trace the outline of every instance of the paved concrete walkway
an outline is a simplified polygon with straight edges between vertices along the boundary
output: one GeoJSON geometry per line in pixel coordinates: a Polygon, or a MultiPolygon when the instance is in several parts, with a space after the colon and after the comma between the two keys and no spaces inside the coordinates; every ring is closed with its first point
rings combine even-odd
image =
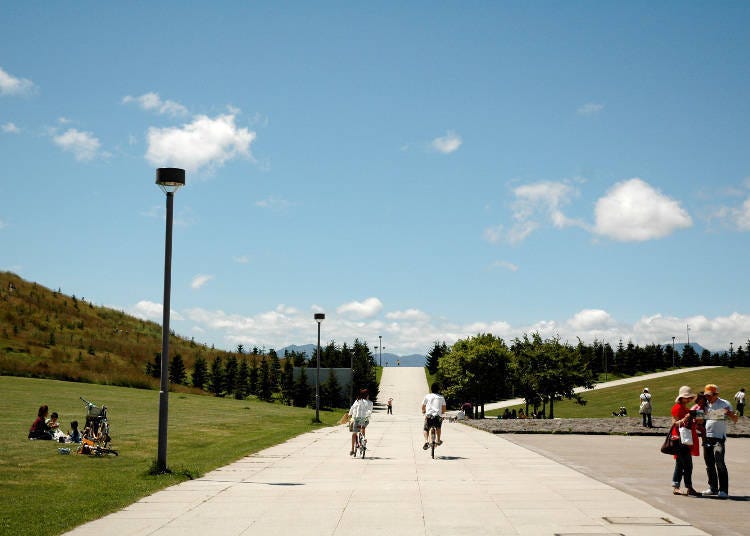
{"type": "Polygon", "coordinates": [[[119,512],[79,527],[68,534],[79,536],[213,535],[340,535],[357,533],[397,535],[492,535],[617,534],[632,536],[659,535],[680,536],[708,534],[626,493],[497,436],[458,424],[444,424],[444,442],[434,460],[422,448],[420,404],[427,387],[423,368],[384,368],[381,386],[382,397],[394,397],[394,416],[379,412],[373,415],[368,432],[368,456],[365,460],[348,457],[350,434],[341,426],[308,433],[207,474],[202,478],[177,485],[145,498],[119,512]]]}

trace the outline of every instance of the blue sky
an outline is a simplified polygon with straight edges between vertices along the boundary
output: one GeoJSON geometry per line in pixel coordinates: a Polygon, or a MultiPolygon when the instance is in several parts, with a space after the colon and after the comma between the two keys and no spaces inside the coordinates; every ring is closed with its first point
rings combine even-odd
{"type": "Polygon", "coordinates": [[[690,339],[716,351],[750,339],[747,275],[750,220],[750,79],[750,4],[743,2],[321,2],[217,2],[200,5],[171,2],[45,4],[3,1],[0,22],[0,267],[54,289],[160,322],[163,280],[165,195],[153,184],[156,167],[185,167],[188,185],[176,193],[171,326],[179,333],[230,350],[238,344],[270,348],[315,342],[314,312],[326,312],[321,338],[343,342],[359,337],[397,354],[425,353],[432,344],[490,331],[509,340],[532,331],[569,340],[648,343],[690,339]]]}

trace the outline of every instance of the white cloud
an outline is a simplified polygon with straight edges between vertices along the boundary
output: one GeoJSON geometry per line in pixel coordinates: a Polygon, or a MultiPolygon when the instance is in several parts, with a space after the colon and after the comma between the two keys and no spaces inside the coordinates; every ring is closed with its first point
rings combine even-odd
{"type": "MultiPolygon", "coordinates": [[[[134,306],[130,308],[127,312],[136,317],[149,320],[160,321],[162,320],[163,312],[163,304],[153,302],[146,300],[141,300],[134,306]]],[[[173,320],[180,321],[184,319],[182,315],[171,309],[170,314],[170,319],[173,320]]]]}
{"type": "Polygon", "coordinates": [[[493,262],[492,267],[495,268],[501,268],[514,272],[516,272],[519,268],[518,266],[510,262],[501,260],[500,260],[493,262]]]}
{"type": "Polygon", "coordinates": [[[596,103],[588,103],[581,105],[577,110],[578,115],[585,115],[587,116],[594,115],[600,112],[604,109],[604,105],[596,103]]]}
{"type": "Polygon", "coordinates": [[[5,133],[10,133],[12,134],[21,132],[20,131],[20,129],[12,122],[8,122],[2,125],[2,131],[5,133]]]}
{"type": "Polygon", "coordinates": [[[184,116],[188,114],[188,109],[181,104],[174,101],[168,100],[163,101],[160,97],[158,93],[150,92],[137,97],[129,96],[124,97],[122,101],[125,104],[133,102],[137,103],[143,110],[154,111],[161,115],[180,116],[184,116]]]}
{"type": "Polygon", "coordinates": [[[89,161],[94,159],[98,154],[100,147],[100,142],[92,133],[88,132],[78,131],[77,129],[71,128],[62,134],[53,137],[53,142],[65,151],[73,153],[76,159],[80,161],[89,161]]]}
{"type": "Polygon", "coordinates": [[[145,158],[156,167],[175,166],[194,171],[206,166],[210,167],[221,166],[227,161],[239,156],[251,157],[250,146],[257,134],[245,128],[238,128],[235,124],[235,115],[227,114],[212,119],[206,116],[198,116],[190,123],[179,128],[175,127],[160,128],[152,127],[148,129],[148,149],[145,158]]]}
{"type": "Polygon", "coordinates": [[[485,229],[484,234],[485,239],[492,243],[506,241],[511,244],[516,244],[522,242],[545,222],[550,222],[555,228],[563,228],[572,226],[587,227],[581,221],[569,218],[562,212],[562,207],[570,203],[571,199],[578,194],[577,190],[566,182],[555,182],[544,181],[522,185],[514,188],[513,193],[515,197],[512,204],[514,225],[506,231],[502,225],[485,229]]]}
{"type": "Polygon", "coordinates": [[[449,154],[455,152],[462,144],[462,139],[454,131],[448,131],[445,136],[435,138],[431,143],[433,149],[444,154],[449,154]]]}
{"type": "Polygon", "coordinates": [[[247,255],[243,255],[239,256],[233,257],[234,262],[241,264],[246,264],[250,262],[250,257],[247,255]]]}
{"type": "Polygon", "coordinates": [[[383,306],[382,302],[378,298],[370,297],[361,302],[353,301],[342,305],[337,308],[337,313],[339,314],[352,316],[356,318],[369,318],[375,316],[382,310],[383,306]]]}
{"type": "Polygon", "coordinates": [[[209,275],[199,274],[194,277],[190,285],[192,289],[199,289],[205,285],[209,281],[215,277],[213,275],[209,275]]]}
{"type": "Polygon", "coordinates": [[[679,203],[661,193],[639,178],[633,178],[614,185],[606,195],[597,201],[595,209],[595,232],[618,241],[642,241],[661,238],[681,229],[692,226],[692,219],[679,203]]]}
{"type": "Polygon", "coordinates": [[[584,309],[573,316],[568,322],[571,328],[578,332],[583,332],[600,329],[606,329],[612,326],[614,322],[609,313],[600,309],[584,309]]]}
{"type": "Polygon", "coordinates": [[[711,217],[716,218],[733,227],[740,231],[750,231],[750,197],[748,197],[740,207],[728,207],[724,206],[719,208],[711,217]]]}
{"type": "Polygon", "coordinates": [[[411,308],[403,311],[398,311],[390,312],[385,315],[389,320],[413,321],[417,321],[421,322],[429,320],[429,315],[415,308],[411,308]]]}
{"type": "Polygon", "coordinates": [[[31,80],[14,77],[0,67],[0,95],[24,95],[29,94],[34,91],[35,86],[31,80]]]}

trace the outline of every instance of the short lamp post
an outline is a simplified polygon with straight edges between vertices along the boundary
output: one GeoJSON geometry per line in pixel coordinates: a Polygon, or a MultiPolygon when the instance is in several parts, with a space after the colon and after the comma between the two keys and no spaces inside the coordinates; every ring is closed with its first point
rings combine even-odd
{"type": "Polygon", "coordinates": [[[317,323],[318,328],[317,339],[317,361],[316,372],[315,395],[315,405],[316,411],[315,422],[320,423],[319,413],[320,401],[319,391],[320,381],[320,354],[321,350],[320,345],[320,334],[321,324],[325,317],[325,313],[315,313],[314,318],[317,323]]]}
{"type": "Polygon", "coordinates": [[[168,379],[170,320],[171,268],[172,246],[173,203],[174,193],[181,187],[185,185],[185,170],[177,168],[158,168],[156,172],[156,184],[166,193],[166,228],[164,278],[162,348],[160,366],[160,386],[158,436],[157,471],[162,473],[167,471],[167,438],[169,377],[168,379]]]}

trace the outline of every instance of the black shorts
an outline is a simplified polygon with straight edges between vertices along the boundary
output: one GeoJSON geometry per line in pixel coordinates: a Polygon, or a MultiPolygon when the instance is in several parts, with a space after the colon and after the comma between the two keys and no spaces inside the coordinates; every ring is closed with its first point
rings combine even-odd
{"type": "Polygon", "coordinates": [[[424,431],[429,432],[430,428],[434,427],[437,429],[441,429],[443,419],[441,416],[433,415],[427,415],[425,419],[424,431]]]}

